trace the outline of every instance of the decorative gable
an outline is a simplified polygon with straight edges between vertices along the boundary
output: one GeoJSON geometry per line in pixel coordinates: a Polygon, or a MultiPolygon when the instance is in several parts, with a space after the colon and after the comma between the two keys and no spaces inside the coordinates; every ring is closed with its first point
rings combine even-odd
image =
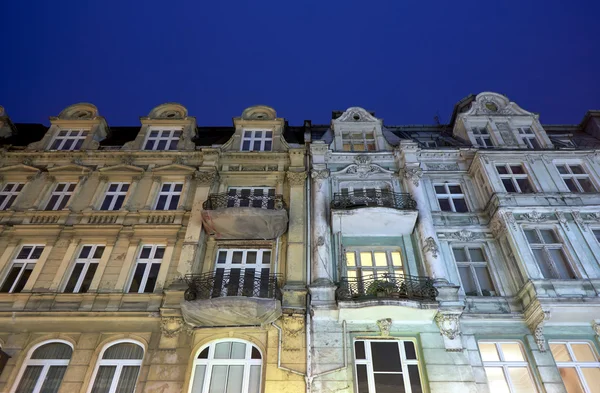
{"type": "Polygon", "coordinates": [[[222,151],[255,152],[283,152],[289,150],[289,146],[283,137],[283,133],[285,125],[285,120],[277,117],[276,111],[270,107],[262,105],[248,107],[243,111],[242,115],[233,119],[235,131],[229,141],[222,146],[222,151]]]}
{"type": "Polygon", "coordinates": [[[334,133],[334,139],[331,145],[331,149],[335,151],[343,151],[358,152],[371,151],[392,150],[392,146],[388,143],[383,134],[382,128],[383,122],[364,109],[359,107],[350,107],[337,118],[331,121],[331,126],[334,133]]]}

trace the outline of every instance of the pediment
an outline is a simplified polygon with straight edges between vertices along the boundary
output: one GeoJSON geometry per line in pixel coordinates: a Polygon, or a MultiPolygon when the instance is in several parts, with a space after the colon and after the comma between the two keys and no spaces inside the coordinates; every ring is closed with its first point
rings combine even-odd
{"type": "Polygon", "coordinates": [[[359,156],[355,158],[355,163],[347,166],[339,171],[332,172],[331,175],[332,177],[338,176],[351,175],[352,177],[365,178],[372,176],[381,175],[392,175],[395,173],[392,171],[384,168],[379,165],[371,163],[371,159],[367,156],[359,156]]]}
{"type": "Polygon", "coordinates": [[[22,164],[15,164],[17,165],[13,165],[5,166],[0,168],[0,173],[6,173],[11,172],[11,173],[15,172],[19,172],[29,174],[34,174],[40,172],[40,170],[39,169],[28,165],[22,164]]]}
{"type": "Polygon", "coordinates": [[[491,92],[482,92],[476,96],[475,100],[471,103],[471,107],[465,112],[461,114],[461,117],[466,116],[494,116],[498,115],[509,116],[531,116],[538,117],[535,113],[530,112],[523,109],[503,95],[491,92]]]}
{"type": "Polygon", "coordinates": [[[173,163],[174,164],[169,164],[164,166],[152,168],[152,172],[157,173],[191,173],[195,172],[196,168],[192,167],[186,165],[173,163]]]}
{"type": "Polygon", "coordinates": [[[104,167],[99,169],[99,172],[104,173],[111,173],[134,174],[138,174],[143,172],[145,171],[141,168],[137,166],[125,164],[119,164],[114,166],[104,167]]]}
{"type": "Polygon", "coordinates": [[[366,110],[362,108],[358,107],[350,107],[338,118],[333,121],[337,123],[339,122],[356,123],[375,122],[379,122],[379,119],[378,119],[372,115],[366,110]]]}
{"type": "Polygon", "coordinates": [[[48,172],[53,174],[60,173],[73,173],[86,174],[92,171],[91,170],[91,169],[85,166],[80,165],[76,164],[67,164],[69,165],[65,165],[48,168],[48,172]]]}

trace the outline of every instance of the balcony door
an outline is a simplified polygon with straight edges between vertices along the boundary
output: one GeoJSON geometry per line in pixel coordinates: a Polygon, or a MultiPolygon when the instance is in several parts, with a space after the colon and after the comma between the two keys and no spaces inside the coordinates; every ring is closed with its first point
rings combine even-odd
{"type": "Polygon", "coordinates": [[[217,254],[217,258],[215,264],[215,279],[212,297],[235,296],[258,297],[270,297],[270,289],[271,249],[220,249],[217,254]]]}
{"type": "Polygon", "coordinates": [[[267,187],[229,187],[227,195],[227,207],[250,207],[266,209],[275,209],[275,189],[267,187]]]}

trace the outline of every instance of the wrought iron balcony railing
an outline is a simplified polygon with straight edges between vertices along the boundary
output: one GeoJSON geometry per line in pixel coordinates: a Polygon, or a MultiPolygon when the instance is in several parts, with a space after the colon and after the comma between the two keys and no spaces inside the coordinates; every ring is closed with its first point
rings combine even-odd
{"type": "Polygon", "coordinates": [[[187,283],[188,287],[184,294],[185,300],[189,301],[199,299],[208,299],[221,297],[238,296],[264,298],[281,299],[281,293],[279,285],[281,276],[280,274],[264,274],[259,271],[252,269],[233,269],[201,274],[189,274],[184,276],[183,280],[187,283]]]}
{"type": "Polygon", "coordinates": [[[249,207],[275,210],[279,210],[285,208],[285,204],[282,195],[232,195],[225,193],[218,194],[210,194],[207,200],[203,204],[203,210],[212,210],[231,207],[249,207]]]}
{"type": "Polygon", "coordinates": [[[363,300],[373,298],[396,299],[403,299],[427,301],[435,301],[438,291],[433,285],[433,279],[426,277],[414,276],[398,274],[391,274],[385,273],[376,277],[371,275],[360,278],[354,278],[344,277],[340,280],[338,288],[336,292],[338,300],[363,300]]]}
{"type": "Polygon", "coordinates": [[[335,193],[330,206],[334,209],[354,209],[364,207],[388,207],[401,210],[415,210],[417,206],[416,202],[409,193],[396,193],[389,191],[367,190],[365,191],[357,191],[345,193],[335,193]]]}

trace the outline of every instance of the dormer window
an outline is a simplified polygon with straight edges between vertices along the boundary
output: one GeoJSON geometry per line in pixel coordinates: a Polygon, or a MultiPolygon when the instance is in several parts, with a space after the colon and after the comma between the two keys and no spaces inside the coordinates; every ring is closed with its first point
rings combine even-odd
{"type": "Polygon", "coordinates": [[[71,150],[79,150],[87,137],[89,130],[60,130],[54,140],[51,146],[50,150],[71,150]]]}
{"type": "Polygon", "coordinates": [[[264,130],[245,130],[243,133],[242,147],[241,151],[272,151],[272,146],[273,132],[264,130]]]}
{"type": "Polygon", "coordinates": [[[486,127],[476,127],[471,129],[474,137],[477,144],[480,148],[487,148],[494,147],[490,134],[486,127]]]}
{"type": "Polygon", "coordinates": [[[148,135],[144,146],[144,150],[177,150],[177,145],[181,136],[182,132],[180,129],[175,129],[171,130],[150,130],[148,135]]]}
{"type": "Polygon", "coordinates": [[[524,127],[520,128],[517,128],[520,137],[525,145],[526,145],[531,149],[540,149],[540,145],[534,132],[531,127],[524,127]]]}
{"type": "Polygon", "coordinates": [[[352,132],[346,132],[342,133],[342,138],[343,150],[346,151],[358,152],[361,151],[376,151],[376,145],[374,132],[366,132],[354,131],[352,132]]]}

